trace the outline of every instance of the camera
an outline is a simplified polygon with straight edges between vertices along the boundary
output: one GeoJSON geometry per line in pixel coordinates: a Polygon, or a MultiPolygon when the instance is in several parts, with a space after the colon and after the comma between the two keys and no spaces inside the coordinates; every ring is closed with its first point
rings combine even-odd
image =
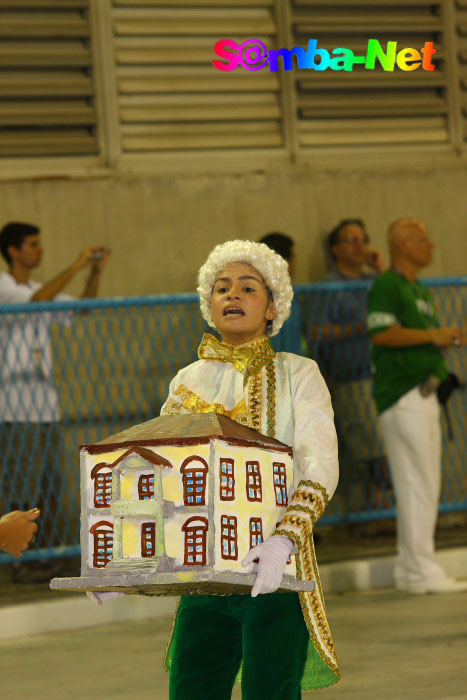
{"type": "Polygon", "coordinates": [[[454,373],[449,373],[448,377],[442,382],[438,385],[437,391],[438,399],[441,405],[445,405],[449,398],[455,389],[459,388],[463,388],[464,385],[454,373]]]}
{"type": "Polygon", "coordinates": [[[104,250],[102,249],[96,249],[93,253],[92,260],[94,261],[98,261],[102,259],[104,255],[104,250]]]}

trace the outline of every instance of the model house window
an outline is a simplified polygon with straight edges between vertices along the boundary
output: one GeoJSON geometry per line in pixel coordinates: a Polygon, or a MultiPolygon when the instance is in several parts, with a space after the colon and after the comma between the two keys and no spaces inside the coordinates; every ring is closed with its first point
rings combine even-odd
{"type": "Polygon", "coordinates": [[[207,518],[193,517],[186,521],[182,528],[185,534],[184,565],[205,565],[207,560],[206,551],[206,543],[208,526],[208,522],[207,518]]]}
{"type": "Polygon", "coordinates": [[[223,515],[221,518],[221,543],[222,559],[237,560],[238,556],[237,539],[237,518],[233,516],[229,516],[223,515]]]}
{"type": "Polygon", "coordinates": [[[138,486],[138,492],[139,500],[147,500],[154,499],[154,474],[144,474],[139,477],[138,486]]]}
{"type": "Polygon", "coordinates": [[[286,476],[286,467],[284,463],[279,463],[273,462],[274,485],[276,501],[276,505],[283,506],[288,505],[287,489],[286,476]]]}
{"type": "Polygon", "coordinates": [[[148,523],[143,523],[141,527],[141,556],[145,558],[155,557],[155,522],[150,522],[148,523]]]}
{"type": "Polygon", "coordinates": [[[262,491],[260,467],[259,462],[255,461],[253,462],[246,462],[246,492],[248,501],[262,501],[262,491]]]}
{"type": "Polygon", "coordinates": [[[249,524],[250,542],[250,549],[259,544],[263,542],[263,537],[262,518],[250,518],[249,524]]]}
{"type": "Polygon", "coordinates": [[[94,481],[94,506],[97,508],[105,508],[110,507],[112,494],[112,473],[108,464],[104,463],[100,463],[93,468],[91,472],[91,477],[94,481]]]}
{"type": "Polygon", "coordinates": [[[193,505],[205,505],[206,477],[208,470],[208,466],[204,459],[197,456],[193,456],[184,461],[181,468],[183,483],[184,504],[188,506],[193,505]]]}
{"type": "Polygon", "coordinates": [[[105,521],[100,521],[91,527],[90,531],[94,538],[93,547],[93,566],[96,568],[104,568],[112,558],[113,544],[113,526],[111,522],[105,521]]]}
{"type": "Polygon", "coordinates": [[[220,459],[220,500],[225,501],[232,501],[235,497],[234,486],[235,488],[234,467],[234,459],[220,459]]]}

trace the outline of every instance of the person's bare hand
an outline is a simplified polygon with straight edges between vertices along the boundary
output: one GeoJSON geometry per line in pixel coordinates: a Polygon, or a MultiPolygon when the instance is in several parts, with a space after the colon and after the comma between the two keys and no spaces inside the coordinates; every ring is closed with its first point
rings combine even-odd
{"type": "Polygon", "coordinates": [[[78,270],[83,268],[92,262],[93,257],[98,247],[87,246],[82,249],[77,258],[73,266],[78,270]]]}
{"type": "Polygon", "coordinates": [[[111,249],[104,247],[100,247],[94,249],[95,254],[97,252],[99,256],[97,259],[93,257],[92,264],[92,270],[98,273],[102,272],[107,260],[111,253],[111,249]]]}
{"type": "Polygon", "coordinates": [[[94,270],[98,266],[102,266],[106,259],[110,253],[110,249],[100,246],[86,246],[81,251],[74,265],[77,270],[84,268],[88,265],[92,265],[94,270]]]}
{"type": "Polygon", "coordinates": [[[23,551],[27,549],[29,544],[33,540],[34,534],[37,530],[37,525],[34,521],[40,514],[40,510],[36,508],[28,511],[13,511],[5,515],[0,518],[0,548],[15,557],[20,557],[23,551]]]}
{"type": "Polygon", "coordinates": [[[375,249],[367,247],[365,250],[365,263],[370,267],[377,271],[379,274],[385,271],[386,267],[387,267],[382,256],[381,252],[375,249]]]}
{"type": "Polygon", "coordinates": [[[459,347],[465,347],[467,344],[467,336],[465,330],[455,327],[446,327],[440,328],[429,329],[429,335],[432,343],[438,347],[448,347],[452,346],[459,347]]]}

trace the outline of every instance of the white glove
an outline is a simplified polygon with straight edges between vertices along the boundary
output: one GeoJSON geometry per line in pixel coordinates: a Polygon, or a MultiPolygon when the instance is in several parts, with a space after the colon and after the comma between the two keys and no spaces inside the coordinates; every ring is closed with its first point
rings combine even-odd
{"type": "Polygon", "coordinates": [[[91,601],[100,606],[107,600],[111,599],[125,595],[126,594],[114,591],[102,592],[86,591],[86,595],[91,601]]]}
{"type": "Polygon", "coordinates": [[[285,536],[278,535],[272,536],[267,540],[251,549],[242,562],[242,566],[246,566],[251,563],[258,557],[259,561],[257,565],[257,576],[250,595],[255,598],[258,594],[273,593],[280,585],[287,561],[291,553],[295,546],[293,541],[285,536]]]}

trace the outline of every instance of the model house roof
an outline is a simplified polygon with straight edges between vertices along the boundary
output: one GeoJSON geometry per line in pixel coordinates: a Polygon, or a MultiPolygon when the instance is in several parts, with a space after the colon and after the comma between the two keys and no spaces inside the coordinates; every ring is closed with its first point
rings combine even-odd
{"type": "Polygon", "coordinates": [[[221,414],[215,413],[207,414],[182,414],[170,416],[161,416],[137,425],[110,436],[95,444],[83,445],[82,448],[93,454],[103,453],[113,449],[136,446],[140,447],[167,444],[200,444],[216,437],[238,444],[244,443],[253,446],[291,452],[291,448],[276,439],[266,436],[251,428],[244,426],[221,414]]]}

